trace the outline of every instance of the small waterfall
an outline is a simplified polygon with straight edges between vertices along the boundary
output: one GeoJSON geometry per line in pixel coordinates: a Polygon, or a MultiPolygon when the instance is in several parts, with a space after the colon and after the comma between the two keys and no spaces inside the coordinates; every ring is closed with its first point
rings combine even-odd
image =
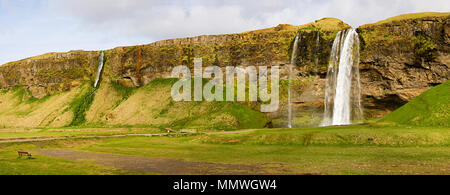
{"type": "Polygon", "coordinates": [[[340,125],[346,125],[351,124],[351,120],[362,120],[362,112],[360,88],[359,61],[359,38],[357,33],[354,29],[350,29],[339,32],[334,40],[330,58],[329,68],[327,75],[327,80],[325,92],[324,109],[324,118],[321,126],[340,125]]]}
{"type": "Polygon", "coordinates": [[[318,67],[319,59],[318,57],[320,48],[319,49],[320,45],[320,31],[317,31],[316,38],[315,52],[314,53],[315,57],[314,62],[315,64],[314,71],[317,76],[318,71],[318,67]]]}
{"type": "Polygon", "coordinates": [[[292,104],[291,95],[292,97],[291,91],[293,75],[293,68],[296,62],[296,61],[298,46],[300,38],[300,34],[298,32],[297,34],[294,41],[293,49],[290,62],[289,69],[288,94],[288,128],[292,128],[292,118],[293,120],[292,111],[292,104]]]}
{"type": "Polygon", "coordinates": [[[104,51],[101,51],[99,58],[99,63],[98,65],[96,79],[94,84],[94,88],[97,88],[100,80],[102,69],[103,71],[104,61],[104,51]]]}

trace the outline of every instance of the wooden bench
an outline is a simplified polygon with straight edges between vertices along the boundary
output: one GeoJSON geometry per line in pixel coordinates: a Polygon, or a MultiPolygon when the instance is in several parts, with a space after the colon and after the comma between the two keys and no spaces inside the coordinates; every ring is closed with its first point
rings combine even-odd
{"type": "Polygon", "coordinates": [[[24,157],[22,156],[26,156],[30,159],[32,157],[31,153],[26,152],[22,152],[18,151],[19,158],[24,157]]]}

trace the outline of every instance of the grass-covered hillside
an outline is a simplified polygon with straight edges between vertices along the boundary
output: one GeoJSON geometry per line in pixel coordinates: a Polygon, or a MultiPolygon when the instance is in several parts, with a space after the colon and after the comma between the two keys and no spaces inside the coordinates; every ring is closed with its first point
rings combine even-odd
{"type": "Polygon", "coordinates": [[[171,97],[170,91],[175,79],[156,79],[144,86],[139,88],[125,87],[109,81],[102,82],[99,89],[95,91],[90,82],[84,84],[76,88],[39,99],[32,97],[27,90],[20,88],[1,92],[0,97],[0,126],[5,127],[69,127],[73,126],[92,127],[147,127],[181,129],[211,129],[218,130],[260,128],[264,127],[269,121],[265,114],[253,110],[241,104],[225,102],[174,102],[171,97]]]}
{"type": "Polygon", "coordinates": [[[413,13],[405,14],[393,17],[377,22],[373,24],[367,24],[364,26],[374,25],[378,25],[392,22],[397,21],[412,19],[422,18],[427,17],[436,17],[449,16],[450,14],[450,12],[421,12],[419,13],[413,13]]]}
{"type": "Polygon", "coordinates": [[[384,120],[394,122],[401,124],[411,125],[430,126],[450,126],[450,81],[447,82],[438,86],[432,88],[416,98],[407,104],[386,117],[384,120]]]}
{"type": "Polygon", "coordinates": [[[112,82],[103,84],[98,91],[94,100],[89,110],[86,114],[86,123],[96,126],[112,125],[115,126],[151,126],[155,127],[181,129],[179,128],[208,129],[224,130],[229,129],[261,128],[270,121],[264,114],[253,110],[243,105],[237,103],[223,102],[176,102],[171,99],[171,87],[178,80],[174,79],[155,79],[145,86],[138,88],[130,88],[122,86],[112,82]]]}

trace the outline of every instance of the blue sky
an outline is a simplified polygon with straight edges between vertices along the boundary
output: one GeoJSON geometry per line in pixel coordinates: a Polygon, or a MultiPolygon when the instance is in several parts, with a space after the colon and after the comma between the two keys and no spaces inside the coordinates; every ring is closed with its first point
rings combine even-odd
{"type": "Polygon", "coordinates": [[[0,0],[0,64],[49,52],[62,52],[79,49],[90,50],[110,49],[119,46],[145,44],[159,40],[208,34],[215,34],[232,33],[275,26],[281,23],[298,25],[306,23],[325,17],[336,17],[353,26],[357,27],[363,24],[375,22],[389,17],[405,13],[431,11],[450,12],[450,1],[446,0],[111,0],[0,0]]]}

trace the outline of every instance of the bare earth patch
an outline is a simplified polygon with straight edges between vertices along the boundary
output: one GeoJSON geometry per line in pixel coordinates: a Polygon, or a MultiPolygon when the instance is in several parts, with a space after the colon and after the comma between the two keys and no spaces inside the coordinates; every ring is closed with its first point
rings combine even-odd
{"type": "Polygon", "coordinates": [[[113,167],[119,169],[133,171],[138,171],[169,175],[183,175],[218,174],[222,175],[233,174],[264,174],[265,172],[260,168],[255,166],[231,164],[206,163],[204,162],[193,162],[166,158],[146,157],[121,155],[106,153],[97,153],[80,151],[66,150],[39,150],[38,154],[62,159],[76,161],[88,160],[101,165],[113,167]]]}

